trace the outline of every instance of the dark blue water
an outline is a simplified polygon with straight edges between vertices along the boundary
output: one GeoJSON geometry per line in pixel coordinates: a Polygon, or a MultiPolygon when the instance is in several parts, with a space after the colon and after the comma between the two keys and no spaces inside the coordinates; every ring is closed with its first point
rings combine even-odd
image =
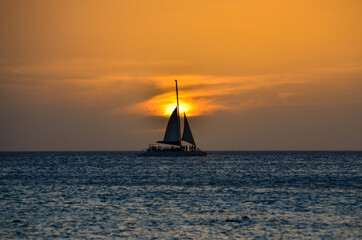
{"type": "Polygon", "coordinates": [[[46,152],[44,153],[0,153],[0,237],[8,239],[27,238],[45,239],[52,238],[84,238],[179,239],[228,239],[232,238],[251,239],[362,239],[362,152],[211,152],[207,157],[177,158],[149,158],[137,157],[137,153],[125,152],[46,152]]]}

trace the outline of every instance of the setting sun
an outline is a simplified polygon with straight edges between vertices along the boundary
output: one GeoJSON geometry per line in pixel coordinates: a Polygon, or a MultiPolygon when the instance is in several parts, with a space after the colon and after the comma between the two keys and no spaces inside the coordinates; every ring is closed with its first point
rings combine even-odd
{"type": "MultiPolygon", "coordinates": [[[[164,115],[168,116],[171,115],[176,106],[171,106],[167,108],[165,112],[164,110],[164,115]]],[[[184,107],[180,105],[179,107],[179,111],[180,115],[181,113],[185,113],[187,112],[187,108],[184,107]]]]}

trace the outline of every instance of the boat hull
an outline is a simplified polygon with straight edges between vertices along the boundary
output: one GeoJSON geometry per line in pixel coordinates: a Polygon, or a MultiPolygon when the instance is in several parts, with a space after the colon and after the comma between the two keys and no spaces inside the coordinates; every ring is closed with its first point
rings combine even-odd
{"type": "Polygon", "coordinates": [[[145,151],[147,152],[143,152],[138,156],[151,157],[184,157],[201,156],[206,156],[207,154],[206,152],[200,151],[145,151]]]}

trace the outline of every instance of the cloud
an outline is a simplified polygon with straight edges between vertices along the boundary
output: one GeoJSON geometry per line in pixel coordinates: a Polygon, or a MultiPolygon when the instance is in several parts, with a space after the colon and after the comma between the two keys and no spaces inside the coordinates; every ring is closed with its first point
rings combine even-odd
{"type": "Polygon", "coordinates": [[[288,106],[326,104],[361,104],[360,96],[362,68],[360,64],[342,64],[326,68],[308,69],[303,73],[268,74],[233,76],[205,75],[196,75],[174,74],[170,75],[166,69],[182,68],[188,65],[180,62],[156,62],[118,61],[110,59],[67,59],[54,61],[29,64],[1,65],[0,70],[0,88],[2,100],[9,96],[15,102],[27,101],[42,105],[61,104],[75,105],[97,109],[104,114],[119,115],[135,114],[163,116],[168,109],[176,104],[174,79],[178,79],[180,104],[187,110],[188,115],[193,116],[214,114],[220,111],[243,112],[249,109],[276,106],[288,106]]]}
{"type": "Polygon", "coordinates": [[[104,59],[69,59],[67,60],[61,60],[28,64],[2,64],[0,68],[0,89],[2,97],[11,96],[17,101],[37,101],[37,104],[47,104],[61,102],[65,104],[80,105],[89,107],[102,108],[106,111],[110,111],[114,108],[138,102],[153,95],[158,93],[159,90],[147,75],[147,71],[143,74],[134,73],[142,69],[152,69],[164,65],[164,63],[148,62],[119,61],[104,59]]]}
{"type": "MultiPolygon", "coordinates": [[[[152,97],[143,102],[136,104],[127,109],[131,112],[136,113],[155,115],[163,115],[168,108],[176,105],[174,83],[171,79],[179,78],[179,92],[180,104],[186,108],[189,115],[193,116],[209,114],[213,114],[219,111],[231,111],[238,112],[253,107],[257,107],[276,104],[275,100],[278,100],[278,91],[274,94],[276,98],[271,101],[270,96],[257,94],[262,91],[266,92],[279,87],[284,89],[287,85],[291,88],[302,84],[297,78],[287,75],[260,75],[252,76],[230,77],[208,76],[192,75],[190,76],[166,76],[155,80],[165,92],[152,97]],[[168,85],[167,89],[164,85],[168,85]]],[[[285,103],[286,96],[282,99],[285,103]]]]}

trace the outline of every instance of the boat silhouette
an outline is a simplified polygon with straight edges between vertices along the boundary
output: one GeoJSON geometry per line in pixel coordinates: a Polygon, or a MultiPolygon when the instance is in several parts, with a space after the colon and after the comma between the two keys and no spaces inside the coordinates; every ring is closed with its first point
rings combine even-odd
{"type": "Polygon", "coordinates": [[[179,108],[178,89],[177,80],[175,80],[176,86],[176,95],[177,105],[173,111],[169,119],[163,140],[158,141],[154,144],[150,144],[147,150],[139,155],[142,156],[205,156],[208,154],[205,152],[200,150],[196,145],[191,129],[186,116],[186,114],[184,111],[184,124],[183,133],[181,137],[181,130],[179,108]],[[183,145],[182,143],[183,141],[188,143],[190,145],[183,145]]]}

